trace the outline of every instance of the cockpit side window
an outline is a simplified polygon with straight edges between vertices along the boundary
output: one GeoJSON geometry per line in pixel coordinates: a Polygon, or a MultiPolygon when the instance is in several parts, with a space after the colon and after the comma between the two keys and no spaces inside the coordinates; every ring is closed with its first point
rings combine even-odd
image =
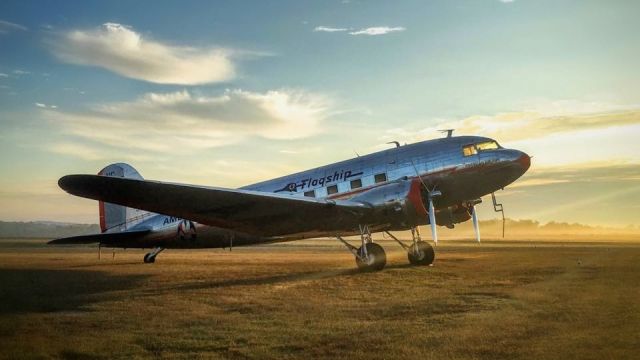
{"type": "Polygon", "coordinates": [[[475,145],[467,145],[463,147],[463,155],[465,156],[469,156],[477,154],[477,149],[476,151],[475,145]]]}
{"type": "Polygon", "coordinates": [[[491,150],[500,148],[499,147],[499,145],[494,141],[488,141],[484,142],[476,144],[476,147],[478,151],[491,150]]]}

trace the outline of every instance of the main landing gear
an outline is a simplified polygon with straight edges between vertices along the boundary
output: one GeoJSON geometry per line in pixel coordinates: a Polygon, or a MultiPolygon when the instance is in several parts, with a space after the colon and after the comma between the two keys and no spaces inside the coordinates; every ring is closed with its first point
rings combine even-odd
{"type": "Polygon", "coordinates": [[[342,237],[336,236],[339,241],[340,241],[354,254],[356,263],[359,269],[363,271],[378,271],[383,269],[386,264],[386,254],[383,248],[379,245],[373,242],[370,231],[367,225],[360,227],[361,243],[361,247],[358,248],[345,241],[342,237]]]}
{"type": "Polygon", "coordinates": [[[413,244],[410,246],[405,244],[389,232],[385,230],[385,233],[403,247],[407,252],[407,256],[410,263],[414,265],[421,265],[423,266],[432,264],[435,258],[435,252],[432,246],[428,242],[421,240],[420,234],[418,228],[416,227],[411,229],[413,244]]]}
{"type": "Polygon", "coordinates": [[[160,247],[155,247],[154,250],[146,254],[145,255],[143,259],[144,261],[144,263],[154,263],[155,261],[156,256],[166,248],[160,247]]]}
{"type": "MultiPolygon", "coordinates": [[[[367,271],[378,271],[383,269],[386,264],[386,255],[383,248],[380,245],[373,243],[369,227],[360,225],[360,232],[362,245],[358,248],[350,244],[337,234],[336,238],[340,241],[354,254],[357,265],[359,269],[367,271]]],[[[435,251],[431,244],[421,239],[418,227],[411,228],[412,240],[412,245],[407,245],[398,239],[388,231],[384,232],[399,244],[406,250],[408,259],[411,264],[424,266],[433,264],[435,257],[435,251]]],[[[437,225],[436,221],[434,201],[436,197],[441,196],[441,192],[436,190],[430,190],[427,195],[428,205],[428,221],[430,226],[432,239],[436,246],[438,242],[437,225]]],[[[478,217],[476,205],[480,203],[482,199],[476,199],[465,204],[469,210],[473,225],[475,236],[477,242],[481,241],[478,217]]],[[[501,205],[496,202],[495,195],[491,194],[495,212],[502,212],[503,216],[503,237],[504,235],[504,213],[501,205]]]]}
{"type": "MultiPolygon", "coordinates": [[[[369,228],[365,225],[360,227],[361,243],[361,247],[356,247],[347,242],[340,236],[336,234],[336,238],[344,244],[353,254],[358,268],[363,271],[378,271],[383,269],[386,264],[386,254],[383,248],[379,245],[373,242],[369,228]]],[[[413,245],[406,245],[389,232],[385,230],[385,233],[402,246],[407,252],[409,262],[414,265],[431,265],[435,258],[435,252],[432,246],[428,242],[421,240],[419,232],[417,227],[411,229],[413,240],[413,245]]]]}

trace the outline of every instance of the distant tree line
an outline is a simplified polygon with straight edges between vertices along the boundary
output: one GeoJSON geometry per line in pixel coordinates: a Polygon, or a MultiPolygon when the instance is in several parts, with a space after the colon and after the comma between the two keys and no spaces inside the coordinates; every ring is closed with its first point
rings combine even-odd
{"type": "Polygon", "coordinates": [[[0,238],[55,238],[82,235],[101,232],[98,224],[76,224],[49,222],[10,222],[0,221],[0,238]]]}

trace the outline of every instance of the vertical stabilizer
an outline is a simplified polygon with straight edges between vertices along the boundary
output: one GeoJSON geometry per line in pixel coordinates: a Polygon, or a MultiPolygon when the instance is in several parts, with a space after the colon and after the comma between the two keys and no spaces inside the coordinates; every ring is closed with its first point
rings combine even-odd
{"type": "MultiPolygon", "coordinates": [[[[125,231],[137,224],[147,217],[150,213],[146,211],[100,201],[99,205],[100,227],[102,232],[118,232],[125,231]]],[[[97,175],[106,176],[127,178],[143,180],[143,177],[131,166],[124,163],[116,163],[107,166],[100,171],[97,175]]]]}

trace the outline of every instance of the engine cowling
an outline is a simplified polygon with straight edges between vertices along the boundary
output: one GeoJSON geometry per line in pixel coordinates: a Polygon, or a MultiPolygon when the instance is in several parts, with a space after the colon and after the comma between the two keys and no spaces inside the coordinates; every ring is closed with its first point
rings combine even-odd
{"type": "MultiPolygon", "coordinates": [[[[372,212],[365,221],[369,223],[382,224],[389,224],[391,229],[405,229],[420,225],[430,224],[428,214],[422,194],[422,185],[418,179],[400,180],[371,189],[350,199],[371,205],[372,212]]],[[[435,215],[437,225],[451,227],[455,224],[467,221],[471,218],[469,207],[464,204],[459,204],[442,209],[438,209],[435,215]]]]}
{"type": "Polygon", "coordinates": [[[366,203],[372,206],[372,211],[365,222],[381,224],[388,223],[392,229],[404,229],[416,226],[424,222],[427,217],[427,211],[422,200],[421,189],[421,185],[418,179],[411,180],[400,180],[374,188],[355,196],[350,200],[366,203]]]}

